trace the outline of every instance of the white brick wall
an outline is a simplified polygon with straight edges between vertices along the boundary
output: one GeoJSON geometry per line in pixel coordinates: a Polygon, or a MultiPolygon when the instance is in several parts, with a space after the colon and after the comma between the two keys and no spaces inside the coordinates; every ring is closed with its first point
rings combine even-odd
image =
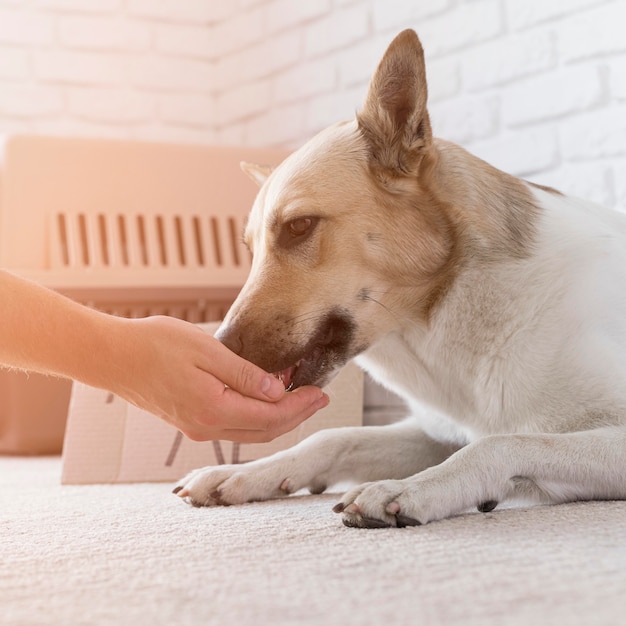
{"type": "Polygon", "coordinates": [[[387,44],[400,29],[413,26],[421,36],[427,55],[431,114],[435,133],[459,143],[505,170],[626,210],[626,0],[228,0],[0,0],[0,135],[21,132],[55,133],[198,142],[298,145],[327,124],[353,116],[362,101],[369,78],[387,44]]]}

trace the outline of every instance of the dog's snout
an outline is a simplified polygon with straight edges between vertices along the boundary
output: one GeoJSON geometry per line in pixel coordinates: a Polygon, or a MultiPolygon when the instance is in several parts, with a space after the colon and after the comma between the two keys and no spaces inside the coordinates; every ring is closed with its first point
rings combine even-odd
{"type": "Polygon", "coordinates": [[[237,329],[230,326],[225,327],[221,327],[215,335],[217,339],[234,353],[240,355],[243,350],[243,339],[237,329]]]}

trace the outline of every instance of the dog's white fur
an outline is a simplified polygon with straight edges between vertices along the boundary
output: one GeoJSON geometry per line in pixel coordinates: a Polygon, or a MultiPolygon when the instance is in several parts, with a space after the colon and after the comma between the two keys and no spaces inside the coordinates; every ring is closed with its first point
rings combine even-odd
{"type": "Polygon", "coordinates": [[[264,184],[252,212],[246,235],[255,256],[250,277],[220,330],[226,345],[274,372],[302,358],[302,383],[323,383],[351,356],[374,377],[406,400],[413,416],[393,426],[322,431],[288,451],[246,465],[199,469],[180,481],[177,493],[197,505],[231,504],[276,497],[307,487],[315,493],[346,479],[365,483],[345,494],[336,508],[347,525],[368,527],[417,525],[475,508],[490,510],[499,502],[521,497],[543,502],[626,498],[626,221],[622,215],[507,176],[448,143],[432,138],[426,108],[426,88],[422,49],[413,31],[405,31],[394,40],[374,76],[363,112],[355,122],[337,125],[320,134],[271,173],[248,165],[248,172],[264,184]],[[349,339],[342,343],[333,336],[343,331],[349,339]]]}

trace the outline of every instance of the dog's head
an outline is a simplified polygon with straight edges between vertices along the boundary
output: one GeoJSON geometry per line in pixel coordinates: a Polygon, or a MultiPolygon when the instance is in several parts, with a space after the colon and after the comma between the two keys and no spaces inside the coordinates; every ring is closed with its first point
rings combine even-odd
{"type": "Polygon", "coordinates": [[[451,253],[450,223],[435,205],[428,182],[433,170],[432,136],[426,105],[427,93],[423,51],[414,31],[404,31],[390,44],[371,82],[365,104],[356,121],[338,124],[320,133],[273,170],[245,163],[244,170],[262,185],[249,217],[244,237],[253,255],[251,274],[216,336],[232,350],[266,370],[280,374],[287,387],[327,383],[341,366],[404,322],[426,318],[437,293],[451,253]]]}

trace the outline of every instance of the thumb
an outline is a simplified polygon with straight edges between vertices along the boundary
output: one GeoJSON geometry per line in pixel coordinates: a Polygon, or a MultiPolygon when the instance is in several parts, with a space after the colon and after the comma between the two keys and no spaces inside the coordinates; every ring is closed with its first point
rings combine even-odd
{"type": "Polygon", "coordinates": [[[285,389],[282,382],[256,365],[240,357],[218,342],[211,369],[213,374],[227,386],[245,396],[261,400],[277,401],[284,395],[285,389]]]}

